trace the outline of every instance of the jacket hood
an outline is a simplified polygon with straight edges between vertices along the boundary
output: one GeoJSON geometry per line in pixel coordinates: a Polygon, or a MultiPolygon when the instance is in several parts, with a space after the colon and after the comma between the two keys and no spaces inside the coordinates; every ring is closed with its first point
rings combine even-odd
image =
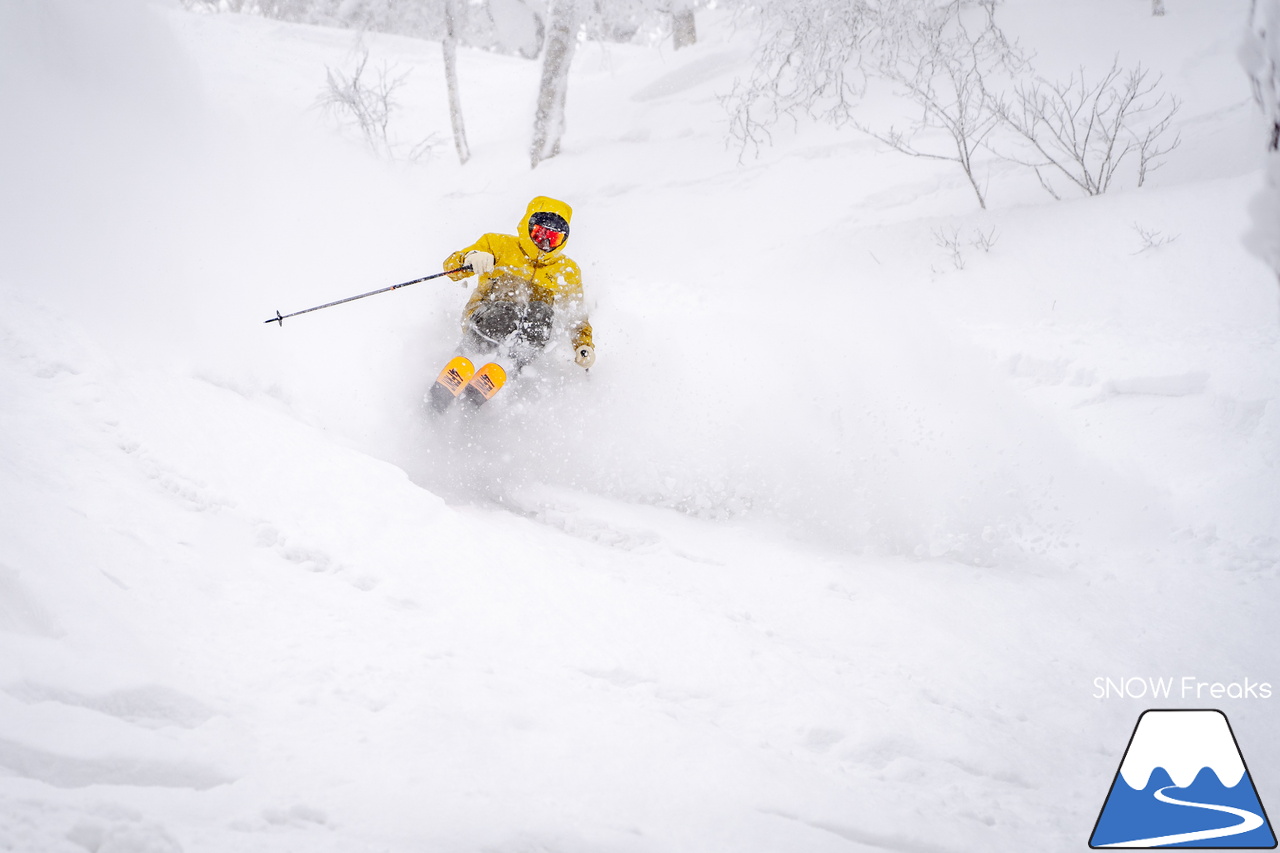
{"type": "Polygon", "coordinates": [[[567,238],[560,246],[545,252],[538,248],[529,235],[529,223],[532,216],[537,213],[544,212],[555,213],[561,216],[567,223],[571,222],[572,212],[570,205],[556,199],[544,196],[538,196],[531,201],[518,227],[517,234],[520,245],[526,255],[532,259],[550,259],[560,254],[568,242],[567,238]]]}

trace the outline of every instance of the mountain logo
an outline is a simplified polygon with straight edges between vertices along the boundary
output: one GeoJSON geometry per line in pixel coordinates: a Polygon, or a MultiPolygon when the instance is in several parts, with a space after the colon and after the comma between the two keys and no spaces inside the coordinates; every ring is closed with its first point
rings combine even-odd
{"type": "Polygon", "coordinates": [[[1226,716],[1219,710],[1147,710],[1140,716],[1091,835],[1089,847],[1145,849],[1172,847],[1191,848],[1276,849],[1277,841],[1226,716]]]}

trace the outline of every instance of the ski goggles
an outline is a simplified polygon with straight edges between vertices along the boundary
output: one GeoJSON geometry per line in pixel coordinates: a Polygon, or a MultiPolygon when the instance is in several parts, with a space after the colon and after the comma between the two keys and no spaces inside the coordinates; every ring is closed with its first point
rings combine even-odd
{"type": "Polygon", "coordinates": [[[541,251],[550,251],[562,245],[567,239],[569,229],[566,220],[558,214],[552,212],[543,211],[533,214],[529,221],[529,236],[541,251]]]}
{"type": "Polygon", "coordinates": [[[530,236],[534,243],[543,251],[549,251],[558,247],[564,243],[567,238],[567,233],[539,224],[530,225],[530,236]]]}

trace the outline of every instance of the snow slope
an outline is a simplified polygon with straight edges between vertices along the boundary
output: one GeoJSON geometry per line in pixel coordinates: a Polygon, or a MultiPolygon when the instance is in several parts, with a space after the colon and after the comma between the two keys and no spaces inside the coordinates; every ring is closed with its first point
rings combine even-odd
{"type": "MultiPolygon", "coordinates": [[[[1166,18],[1147,18],[1145,5],[1008,0],[1008,24],[1048,69],[1142,59],[1184,99],[1181,146],[1145,188],[1053,203],[1028,179],[990,163],[990,211],[980,212],[958,171],[896,155],[849,131],[801,123],[755,159],[725,147],[720,95],[746,70],[752,36],[708,15],[694,49],[583,45],[575,61],[563,154],[530,172],[525,151],[538,69],[526,61],[463,50],[460,69],[473,162],[452,162],[437,44],[367,34],[372,57],[411,72],[394,130],[405,141],[441,134],[433,158],[417,165],[381,163],[312,108],[326,68],[350,62],[356,34],[241,17],[78,0],[22,0],[0,9],[0,97],[17,121],[0,144],[0,849],[108,853],[195,851],[858,851],[1063,850],[1083,847],[1142,701],[1095,700],[1093,678],[1159,675],[1280,682],[1272,623],[1280,555],[1280,358],[1274,275],[1242,246],[1249,200],[1262,184],[1259,123],[1235,55],[1249,5],[1243,0],[1170,0],[1166,18]],[[549,358],[546,387],[513,388],[469,424],[429,422],[420,396],[454,345],[465,288],[430,282],[268,327],[265,318],[433,272],[446,254],[484,231],[513,228],[529,196],[560,195],[576,207],[571,253],[585,269],[600,360],[589,375],[549,358]],[[960,235],[962,269],[936,235],[960,235]],[[1171,241],[1148,248],[1138,228],[1171,241]]],[[[1264,802],[1280,785],[1271,700],[1223,700],[1264,802]]]]}

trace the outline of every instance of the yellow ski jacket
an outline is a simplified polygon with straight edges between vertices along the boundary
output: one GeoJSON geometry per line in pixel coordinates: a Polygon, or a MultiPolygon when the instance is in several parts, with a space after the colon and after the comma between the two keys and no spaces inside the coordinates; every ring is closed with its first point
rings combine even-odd
{"type": "MultiPolygon", "coordinates": [[[[557,315],[566,317],[575,348],[584,345],[593,346],[592,331],[585,309],[580,269],[575,262],[562,253],[567,241],[549,251],[542,251],[529,235],[529,220],[537,212],[553,212],[570,221],[572,210],[567,203],[539,195],[530,202],[515,235],[487,233],[473,244],[450,255],[444,262],[444,269],[448,270],[463,266],[466,253],[485,250],[494,256],[495,264],[492,272],[482,275],[464,310],[464,329],[467,320],[481,303],[496,301],[528,302],[540,301],[550,304],[557,315]]],[[[473,274],[469,271],[454,273],[449,278],[460,280],[473,274]]]]}

